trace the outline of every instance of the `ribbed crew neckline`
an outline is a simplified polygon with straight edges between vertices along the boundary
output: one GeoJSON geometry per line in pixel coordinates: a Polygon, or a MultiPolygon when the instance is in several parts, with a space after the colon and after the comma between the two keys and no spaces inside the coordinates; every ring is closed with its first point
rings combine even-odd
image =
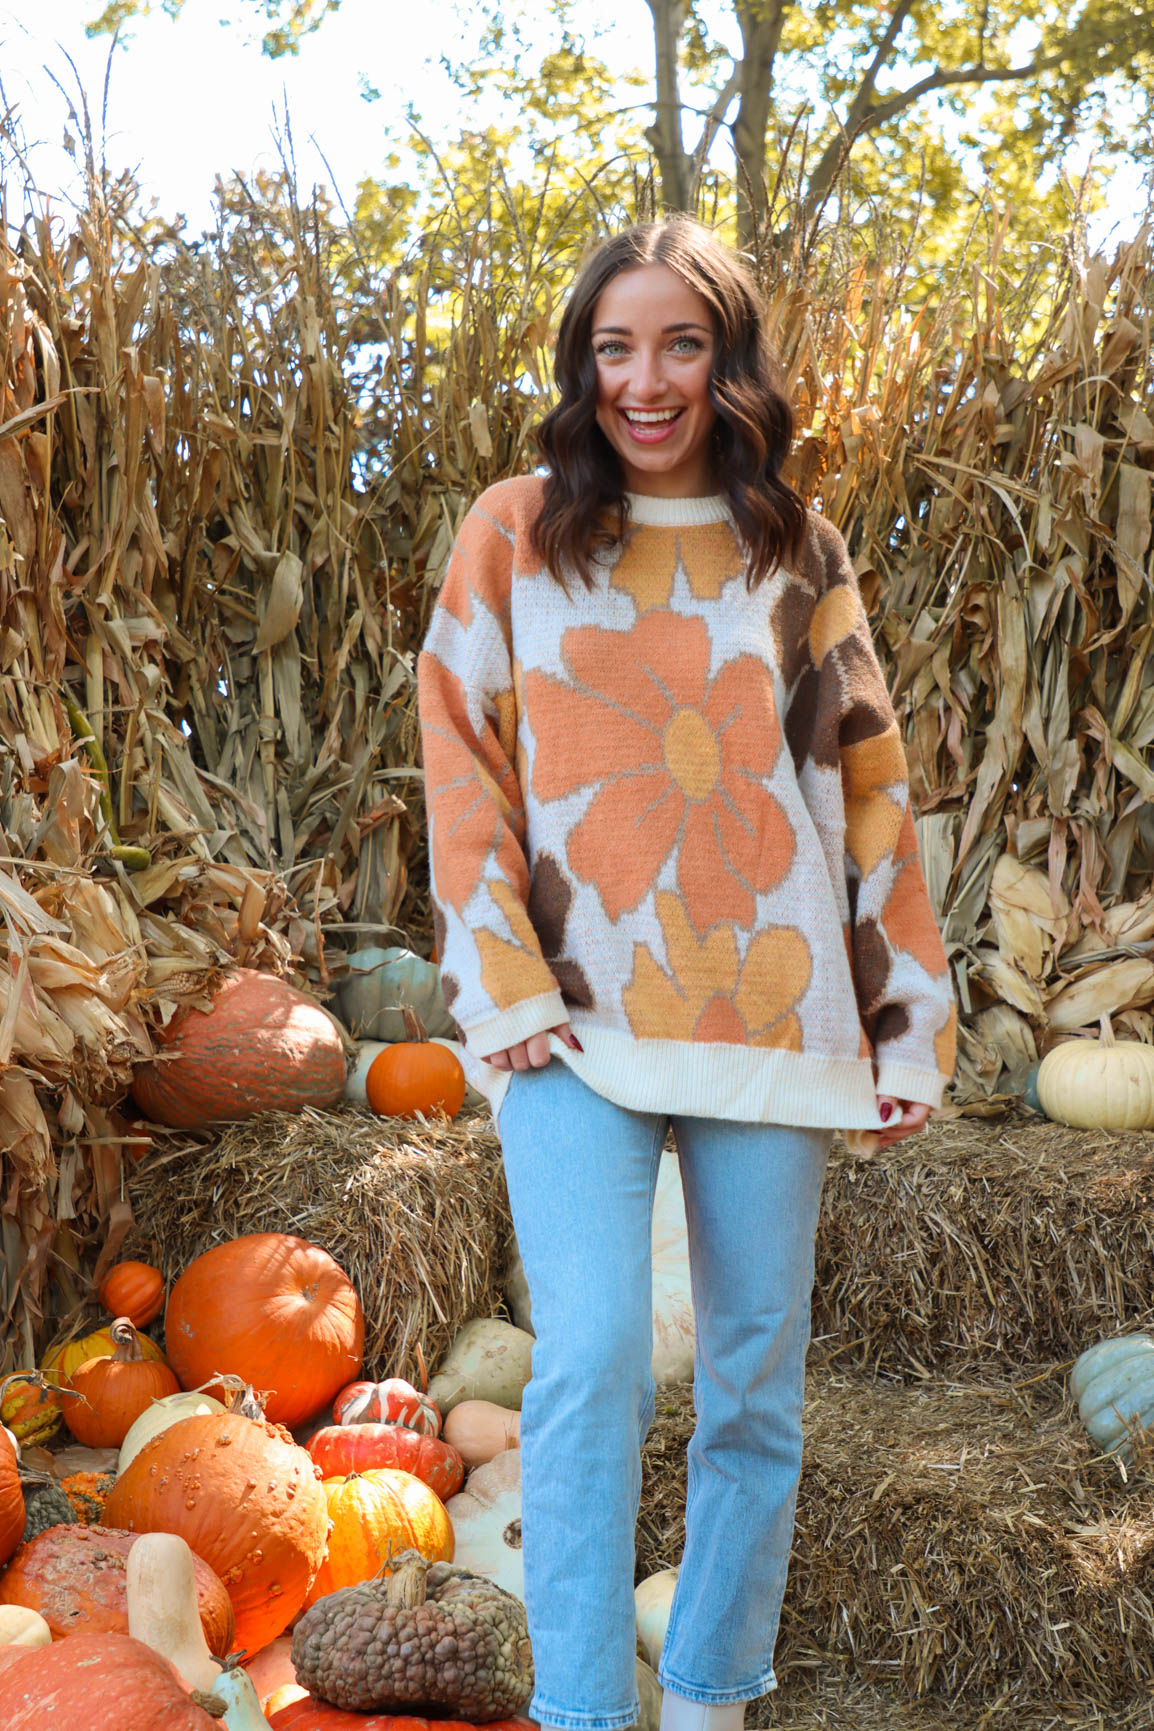
{"type": "Polygon", "coordinates": [[[664,526],[689,526],[729,520],[730,515],[728,503],[723,495],[697,497],[661,497],[626,493],[629,519],[637,525],[664,526]]]}

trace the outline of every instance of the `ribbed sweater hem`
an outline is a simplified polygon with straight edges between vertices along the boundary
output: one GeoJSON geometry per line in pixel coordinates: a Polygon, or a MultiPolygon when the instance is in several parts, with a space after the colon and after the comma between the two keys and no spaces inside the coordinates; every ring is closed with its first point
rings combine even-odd
{"type": "MultiPolygon", "coordinates": [[[[881,1130],[882,1124],[877,1108],[877,1092],[940,1105],[942,1077],[895,1063],[883,1066],[884,1088],[875,1083],[872,1061],[760,1048],[639,1039],[590,1025],[575,1016],[573,1025],[585,1052],[572,1052],[555,1036],[549,1036],[550,1050],[596,1093],[629,1110],[811,1128],[881,1130]]],[[[510,1076],[466,1053],[467,1078],[487,1098],[496,1119],[509,1083],[510,1076]]]]}

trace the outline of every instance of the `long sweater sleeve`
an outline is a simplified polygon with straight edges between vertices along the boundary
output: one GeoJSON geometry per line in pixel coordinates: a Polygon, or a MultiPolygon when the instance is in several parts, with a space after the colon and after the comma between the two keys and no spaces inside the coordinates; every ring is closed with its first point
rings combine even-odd
{"type": "Polygon", "coordinates": [[[842,537],[819,518],[811,518],[811,547],[798,572],[811,593],[794,618],[807,624],[803,641],[795,640],[797,678],[787,728],[801,782],[813,790],[813,807],[820,830],[831,771],[837,769],[841,809],[823,835],[832,874],[843,871],[848,908],[847,943],[862,1030],[876,1064],[878,1093],[937,1105],[954,1068],[956,1015],[946,958],[921,871],[908,789],[908,773],[901,736],[874,648],[855,574],[842,537]]]}
{"type": "Polygon", "coordinates": [[[516,766],[518,701],[510,637],[509,598],[515,535],[510,516],[510,488],[482,497],[469,513],[458,535],[418,668],[418,679],[433,894],[445,1000],[471,1051],[482,1057],[565,1021],[568,1014],[528,913],[529,884],[524,801],[516,766]]]}

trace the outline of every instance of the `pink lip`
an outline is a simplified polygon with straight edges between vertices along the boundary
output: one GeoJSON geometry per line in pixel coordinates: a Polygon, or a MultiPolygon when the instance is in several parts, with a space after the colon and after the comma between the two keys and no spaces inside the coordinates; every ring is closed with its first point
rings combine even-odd
{"type": "Polygon", "coordinates": [[[630,421],[625,410],[619,412],[632,440],[638,443],[649,445],[660,443],[668,439],[679,424],[684,409],[680,408],[674,418],[666,422],[659,423],[637,424],[630,421]]]}

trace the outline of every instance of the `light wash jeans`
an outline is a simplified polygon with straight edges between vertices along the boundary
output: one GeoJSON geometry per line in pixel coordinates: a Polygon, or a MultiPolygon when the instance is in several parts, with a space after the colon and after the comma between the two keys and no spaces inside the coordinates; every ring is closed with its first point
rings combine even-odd
{"type": "Polygon", "coordinates": [[[522,1533],[526,1604],[537,1678],[529,1715],[548,1726],[616,1731],[635,1722],[634,1528],[640,1499],[640,1449],[653,1416],[650,1224],[658,1166],[670,1121],[677,1141],[686,1207],[697,1336],[694,1390],[697,1423],[688,1451],[686,1543],[659,1671],[661,1684],[698,1703],[730,1703],[754,1698],[775,1687],[772,1658],[788,1566],[801,1455],[801,1415],[817,1220],[831,1133],[628,1111],[601,1098],[555,1058],[546,1068],[513,1074],[498,1120],[512,1214],[530,1292],[536,1340],[522,1410],[522,1533]]]}

